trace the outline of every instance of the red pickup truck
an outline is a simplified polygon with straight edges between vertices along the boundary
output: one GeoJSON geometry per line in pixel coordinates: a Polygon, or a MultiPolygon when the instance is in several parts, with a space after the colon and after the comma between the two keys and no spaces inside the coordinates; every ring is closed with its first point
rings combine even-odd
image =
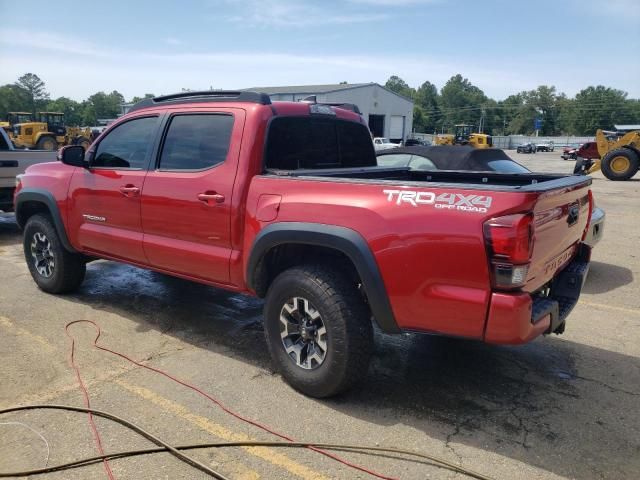
{"type": "Polygon", "coordinates": [[[144,100],[100,135],[87,151],[76,145],[61,148],[58,161],[30,167],[20,179],[15,198],[16,219],[24,232],[24,252],[32,277],[42,290],[53,293],[71,292],[83,282],[86,263],[99,257],[124,262],[233,291],[265,297],[264,322],[267,343],[275,365],[290,384],[310,396],[325,397],[344,390],[366,374],[373,341],[373,321],[384,333],[420,332],[469,338],[496,344],[524,344],[543,334],[563,332],[567,315],[577,302],[588,268],[591,249],[582,243],[592,208],[589,177],[526,173],[412,171],[407,167],[378,167],[369,131],[356,106],[271,101],[267,95],[250,92],[189,92],[144,100]]]}

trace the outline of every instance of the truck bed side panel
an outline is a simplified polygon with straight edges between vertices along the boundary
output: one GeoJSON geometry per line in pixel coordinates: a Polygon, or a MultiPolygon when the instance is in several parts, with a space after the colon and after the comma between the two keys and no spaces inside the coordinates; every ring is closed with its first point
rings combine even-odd
{"type": "Polygon", "coordinates": [[[252,181],[247,202],[247,215],[244,251],[249,253],[256,234],[271,222],[307,222],[343,226],[355,230],[365,238],[375,257],[382,275],[397,323],[401,329],[432,332],[482,339],[490,292],[489,274],[482,229],[483,222],[492,215],[512,209],[516,205],[520,208],[532,208],[536,194],[467,191],[461,188],[447,189],[390,187],[397,190],[422,192],[418,199],[427,200],[442,195],[474,195],[491,196],[490,207],[483,212],[436,208],[435,202],[425,203],[398,202],[397,195],[389,195],[389,186],[369,183],[355,183],[325,182],[299,178],[281,178],[273,176],[256,176],[252,181]],[[260,196],[265,194],[278,195],[282,198],[276,219],[266,222],[256,220],[256,210],[260,196]]]}

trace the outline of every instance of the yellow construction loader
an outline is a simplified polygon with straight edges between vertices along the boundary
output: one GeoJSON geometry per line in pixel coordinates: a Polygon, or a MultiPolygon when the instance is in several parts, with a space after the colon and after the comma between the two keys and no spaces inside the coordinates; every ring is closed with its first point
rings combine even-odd
{"type": "Polygon", "coordinates": [[[600,159],[587,160],[578,158],[576,164],[575,172],[590,174],[595,172],[601,170],[606,178],[616,181],[627,180],[631,178],[637,173],[640,168],[640,130],[631,131],[626,133],[617,135],[616,132],[606,132],[599,129],[596,133],[596,142],[600,159]]]}
{"type": "Polygon", "coordinates": [[[492,139],[490,135],[482,133],[477,133],[473,131],[475,127],[472,125],[464,124],[455,125],[455,134],[447,134],[437,135],[435,139],[435,145],[470,145],[476,148],[488,148],[492,146],[492,139]]]}
{"type": "Polygon", "coordinates": [[[33,117],[31,113],[27,112],[8,112],[7,119],[6,121],[0,121],[0,128],[5,129],[10,138],[13,138],[13,126],[19,123],[24,123],[31,122],[33,117]]]}
{"type": "Polygon", "coordinates": [[[43,150],[57,150],[58,146],[69,145],[82,145],[87,149],[91,142],[91,132],[89,128],[81,129],[77,127],[66,127],[64,117],[64,113],[58,112],[38,112],[37,121],[19,123],[13,126],[13,135],[12,139],[16,147],[43,150]]]}

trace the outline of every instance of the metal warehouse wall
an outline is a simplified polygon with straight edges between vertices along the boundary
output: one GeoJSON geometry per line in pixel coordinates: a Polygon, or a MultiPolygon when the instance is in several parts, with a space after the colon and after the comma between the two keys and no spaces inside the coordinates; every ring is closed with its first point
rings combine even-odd
{"type": "MultiPolygon", "coordinates": [[[[390,137],[391,116],[403,116],[404,130],[404,140],[411,135],[413,123],[413,102],[395,94],[375,84],[320,94],[316,94],[318,102],[343,102],[356,104],[362,112],[367,122],[370,114],[379,115],[384,115],[384,137],[390,137]]],[[[273,101],[281,100],[297,101],[315,93],[311,92],[303,94],[275,94],[270,96],[273,101]]]]}

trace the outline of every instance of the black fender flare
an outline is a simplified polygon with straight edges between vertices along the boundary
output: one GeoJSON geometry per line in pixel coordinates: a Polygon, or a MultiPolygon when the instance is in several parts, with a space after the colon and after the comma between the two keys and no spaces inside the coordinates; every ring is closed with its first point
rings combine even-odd
{"type": "Polygon", "coordinates": [[[383,280],[374,256],[365,239],[357,232],[349,228],[332,225],[298,222],[277,222],[269,225],[259,232],[254,240],[248,262],[246,274],[247,284],[250,289],[255,291],[256,281],[255,274],[262,259],[266,253],[274,247],[285,244],[302,244],[326,247],[336,250],[346,255],[353,263],[362,282],[374,318],[379,327],[386,333],[399,333],[400,331],[395,319],[383,280]]]}
{"type": "Polygon", "coordinates": [[[20,190],[16,196],[15,203],[15,210],[16,220],[20,228],[23,229],[27,221],[24,204],[28,202],[35,202],[43,204],[47,207],[61,242],[66,250],[73,253],[77,252],[69,242],[59,209],[56,201],[52,193],[46,190],[37,188],[31,188],[27,187],[20,190]]]}

